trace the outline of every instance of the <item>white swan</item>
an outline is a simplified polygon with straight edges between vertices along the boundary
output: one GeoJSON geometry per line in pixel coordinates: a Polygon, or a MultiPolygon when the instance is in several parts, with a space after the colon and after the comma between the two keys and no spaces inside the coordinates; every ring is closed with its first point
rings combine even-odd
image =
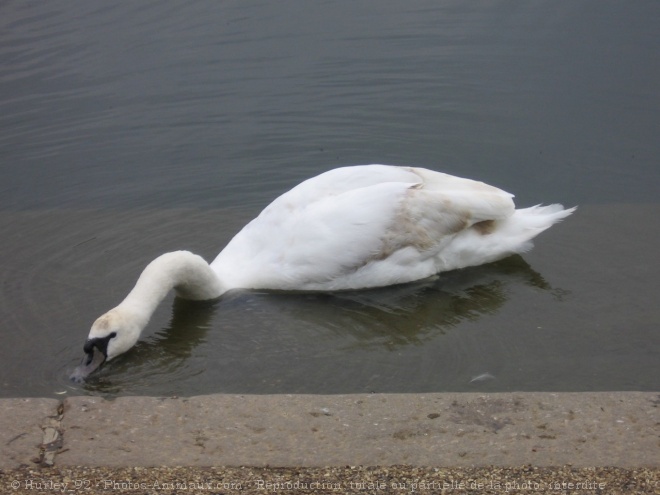
{"type": "Polygon", "coordinates": [[[235,236],[210,265],[199,256],[186,251],[167,253],[155,259],[145,268],[133,289],[119,305],[95,321],[84,346],[85,356],[70,378],[79,382],[104,362],[128,350],[135,344],[157,306],[172,288],[180,297],[197,300],[213,299],[234,288],[328,291],[377,287],[420,280],[440,272],[489,262],[531,249],[531,239],[575,210],[557,204],[515,210],[511,194],[483,183],[420,168],[379,165],[367,165],[335,169],[303,182],[275,200],[235,236]]]}

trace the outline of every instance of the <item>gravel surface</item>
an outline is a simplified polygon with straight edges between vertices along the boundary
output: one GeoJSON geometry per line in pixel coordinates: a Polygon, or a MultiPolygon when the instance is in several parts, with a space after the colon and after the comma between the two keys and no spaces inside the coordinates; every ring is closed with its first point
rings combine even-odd
{"type": "Polygon", "coordinates": [[[410,493],[431,494],[531,494],[549,493],[562,494],[660,494],[660,468],[627,469],[602,467],[592,468],[573,468],[569,466],[553,468],[540,468],[529,466],[506,468],[491,467],[477,468],[424,468],[405,466],[377,467],[346,466],[318,468],[260,468],[246,467],[226,468],[222,467],[200,468],[179,467],[169,468],[27,468],[0,471],[0,493],[28,494],[32,495],[57,493],[167,495],[173,494],[238,495],[277,493],[282,494],[406,494],[410,493]]]}

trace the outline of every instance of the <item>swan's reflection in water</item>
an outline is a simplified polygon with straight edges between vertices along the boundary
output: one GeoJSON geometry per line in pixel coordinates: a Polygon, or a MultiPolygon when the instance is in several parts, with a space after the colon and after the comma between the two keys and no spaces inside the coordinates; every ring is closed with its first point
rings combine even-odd
{"type": "MultiPolygon", "coordinates": [[[[174,299],[169,325],[143,338],[133,350],[111,362],[84,385],[85,392],[106,394],[189,395],[208,393],[346,393],[372,391],[415,391],[433,388],[433,376],[443,377],[439,385],[457,377],[465,357],[465,346],[457,329],[463,324],[481,323],[485,315],[495,315],[505,304],[512,288],[524,286],[545,291],[554,297],[561,298],[564,292],[553,288],[518,255],[496,263],[442,274],[437,278],[416,283],[371,290],[330,293],[294,293],[259,291],[233,292],[214,302],[196,303],[174,299]]],[[[479,381],[468,376],[460,380],[469,385],[479,381]]],[[[504,352],[499,359],[508,359],[504,352]]]]}

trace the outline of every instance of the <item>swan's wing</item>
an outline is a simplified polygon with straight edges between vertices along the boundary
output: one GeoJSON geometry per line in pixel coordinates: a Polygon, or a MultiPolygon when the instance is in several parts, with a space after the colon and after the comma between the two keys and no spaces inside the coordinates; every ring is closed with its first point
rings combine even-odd
{"type": "Polygon", "coordinates": [[[372,165],[366,165],[343,167],[333,169],[304,181],[273,201],[264,211],[278,208],[283,204],[299,208],[327,197],[333,197],[349,191],[391,182],[414,184],[420,182],[420,176],[414,173],[411,168],[376,164],[372,165]]]}
{"type": "Polygon", "coordinates": [[[457,233],[480,222],[502,218],[513,212],[511,195],[484,184],[426,170],[373,165],[334,170],[303,183],[277,199],[235,237],[212,264],[229,286],[251,288],[330,290],[370,287],[406,282],[430,276],[436,272],[436,257],[457,233]]]}
{"type": "Polygon", "coordinates": [[[411,168],[410,170],[420,177],[423,184],[422,190],[417,200],[424,204],[428,202],[443,202],[442,211],[449,212],[466,216],[470,225],[478,222],[494,220],[501,220],[512,215],[515,209],[513,195],[498,188],[482,182],[458,177],[421,168],[411,168]],[[427,195],[436,197],[430,200],[427,195]]]}
{"type": "Polygon", "coordinates": [[[400,198],[411,185],[399,183],[386,183],[324,196],[306,203],[298,202],[296,197],[280,197],[234,237],[211,265],[229,286],[251,288],[291,289],[330,289],[332,281],[343,278],[379,251],[382,238],[395,215],[400,198]]]}

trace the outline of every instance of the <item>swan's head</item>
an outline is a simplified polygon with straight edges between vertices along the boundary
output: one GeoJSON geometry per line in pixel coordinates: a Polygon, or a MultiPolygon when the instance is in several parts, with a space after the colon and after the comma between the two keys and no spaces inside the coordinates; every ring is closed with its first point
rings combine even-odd
{"type": "Polygon", "coordinates": [[[144,324],[141,319],[118,307],[106,313],[97,319],[92,326],[84,347],[85,355],[81,363],[74,371],[70,377],[72,381],[80,383],[90,374],[97,369],[104,363],[125,352],[136,344],[144,324]]]}

